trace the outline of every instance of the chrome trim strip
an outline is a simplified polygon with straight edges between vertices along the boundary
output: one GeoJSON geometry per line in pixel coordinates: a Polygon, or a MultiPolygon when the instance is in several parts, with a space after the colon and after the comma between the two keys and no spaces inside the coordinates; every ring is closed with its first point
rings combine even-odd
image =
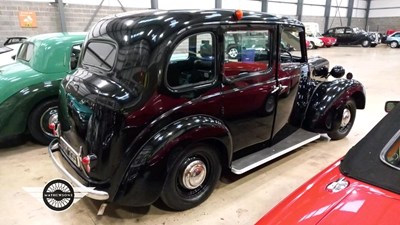
{"type": "Polygon", "coordinates": [[[48,149],[48,153],[54,164],[57,168],[62,174],[63,175],[77,187],[81,188],[82,192],[86,192],[87,194],[86,196],[93,199],[100,200],[105,200],[109,199],[109,195],[107,192],[103,191],[94,190],[93,188],[85,186],[80,182],[63,167],[61,163],[57,161],[56,157],[54,154],[55,151],[60,151],[58,144],[58,139],[55,139],[49,144],[48,149]]]}
{"type": "Polygon", "coordinates": [[[400,128],[395,134],[388,142],[384,147],[380,154],[380,160],[387,165],[397,170],[400,170],[400,168],[393,165],[386,161],[385,157],[387,152],[391,149],[392,145],[399,139],[400,135],[400,128]]]}
{"type": "Polygon", "coordinates": [[[232,172],[239,175],[244,173],[259,166],[283,155],[296,149],[313,141],[319,139],[321,135],[319,134],[317,134],[317,135],[304,141],[290,147],[273,155],[263,159],[259,161],[244,168],[239,170],[232,168],[231,169],[232,172]]]}

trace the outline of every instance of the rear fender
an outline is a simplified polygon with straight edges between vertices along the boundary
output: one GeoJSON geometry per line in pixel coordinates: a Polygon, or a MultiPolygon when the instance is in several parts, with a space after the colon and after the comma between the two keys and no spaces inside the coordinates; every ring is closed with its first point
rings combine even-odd
{"type": "Polygon", "coordinates": [[[57,81],[49,81],[33,85],[26,87],[13,95],[0,104],[0,139],[8,136],[17,135],[22,133],[26,131],[28,117],[30,113],[36,106],[38,104],[46,100],[53,98],[57,98],[58,93],[58,89],[60,81],[56,80],[57,81]]]}
{"type": "Polygon", "coordinates": [[[365,91],[363,85],[359,82],[355,80],[343,79],[337,79],[330,82],[322,82],[314,91],[307,109],[306,116],[303,122],[302,127],[310,131],[324,133],[332,130],[332,118],[334,117],[333,113],[345,104],[347,100],[351,98],[355,101],[357,109],[365,109],[365,91]]]}
{"type": "Polygon", "coordinates": [[[155,134],[142,146],[133,159],[131,159],[118,189],[115,201],[123,205],[134,205],[138,206],[150,204],[158,199],[164,185],[168,172],[168,157],[173,149],[179,148],[183,148],[189,145],[200,142],[206,142],[215,146],[220,150],[220,153],[226,166],[231,160],[233,152],[231,135],[228,129],[223,122],[215,118],[205,115],[195,115],[182,118],[164,127],[155,134]]]}

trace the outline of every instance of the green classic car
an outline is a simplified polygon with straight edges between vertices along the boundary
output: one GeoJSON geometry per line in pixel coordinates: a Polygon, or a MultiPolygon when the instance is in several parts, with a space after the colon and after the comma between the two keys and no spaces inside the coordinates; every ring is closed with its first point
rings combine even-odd
{"type": "Polygon", "coordinates": [[[53,132],[48,128],[49,121],[57,119],[58,91],[60,82],[67,74],[71,74],[75,71],[80,53],[81,46],[86,36],[86,33],[52,33],[31,37],[22,44],[16,57],[16,62],[11,64],[0,67],[0,141],[10,137],[29,132],[36,141],[42,144],[48,144],[53,137],[53,132]]]}

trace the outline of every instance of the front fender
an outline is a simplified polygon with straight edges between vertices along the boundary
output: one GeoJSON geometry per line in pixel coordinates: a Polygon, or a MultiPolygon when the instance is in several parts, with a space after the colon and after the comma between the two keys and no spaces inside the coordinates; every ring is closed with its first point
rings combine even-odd
{"type": "Polygon", "coordinates": [[[356,80],[342,79],[338,79],[328,82],[323,82],[318,85],[312,95],[308,106],[305,119],[303,122],[302,127],[310,131],[324,133],[330,131],[332,128],[332,119],[330,116],[333,112],[341,107],[348,99],[353,98],[355,102],[358,109],[365,109],[365,92],[364,88],[362,84],[356,80]]]}
{"type": "Polygon", "coordinates": [[[28,117],[30,113],[37,104],[46,99],[56,98],[58,94],[59,80],[53,81],[48,81],[32,85],[24,88],[10,97],[0,104],[0,139],[11,136],[17,135],[22,133],[26,131],[28,117]]]}
{"type": "Polygon", "coordinates": [[[164,127],[151,137],[140,149],[133,159],[126,159],[130,161],[120,185],[118,192],[114,200],[120,204],[125,205],[138,206],[150,204],[157,200],[162,190],[168,173],[167,169],[168,157],[172,150],[179,147],[183,148],[191,144],[205,141],[216,145],[220,149],[223,156],[226,156],[224,162],[230,162],[233,154],[232,141],[231,135],[228,129],[223,122],[215,118],[205,115],[195,115],[182,118],[164,127]]]}

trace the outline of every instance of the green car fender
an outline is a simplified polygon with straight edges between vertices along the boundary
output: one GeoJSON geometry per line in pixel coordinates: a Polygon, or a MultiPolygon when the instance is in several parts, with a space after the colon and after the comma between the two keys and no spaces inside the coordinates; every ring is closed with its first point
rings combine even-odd
{"type": "Polygon", "coordinates": [[[36,106],[41,103],[49,100],[58,98],[58,91],[59,85],[61,80],[54,80],[52,81],[47,81],[35,84],[29,86],[24,88],[13,95],[0,104],[0,139],[1,139],[7,136],[11,136],[20,134],[26,131],[29,115],[36,106]]]}

